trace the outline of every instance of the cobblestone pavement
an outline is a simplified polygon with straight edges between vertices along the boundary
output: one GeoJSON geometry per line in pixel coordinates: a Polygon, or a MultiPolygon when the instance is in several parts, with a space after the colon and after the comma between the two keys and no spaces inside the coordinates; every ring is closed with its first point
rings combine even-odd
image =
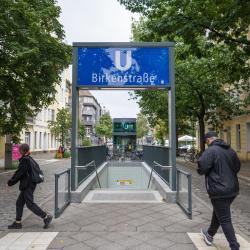
{"type": "MultiPolygon", "coordinates": [[[[240,188],[240,193],[235,200],[232,205],[232,214],[233,222],[238,232],[248,236],[248,239],[250,239],[250,180],[239,178],[240,188]]],[[[197,196],[201,201],[205,202],[204,206],[205,205],[211,209],[212,207],[205,188],[204,176],[199,176],[196,171],[197,165],[192,163],[188,163],[180,159],[176,162],[178,162],[179,167],[188,171],[192,173],[192,184],[193,194],[197,196]]],[[[245,163],[240,171],[239,175],[245,177],[249,175],[250,177],[250,167],[249,163],[245,163]]]]}
{"type": "MultiPolygon", "coordinates": [[[[51,159],[50,154],[49,157],[43,156],[44,157],[39,156],[33,156],[39,163],[45,175],[45,182],[37,186],[34,197],[35,197],[35,201],[39,204],[43,203],[53,195],[54,191],[54,173],[65,169],[70,166],[70,160],[59,160],[51,159]]],[[[6,187],[7,180],[12,176],[13,172],[9,172],[7,173],[1,173],[0,176],[0,229],[6,229],[6,226],[15,219],[15,205],[16,199],[19,193],[18,184],[14,186],[10,187],[6,187]]],[[[30,213],[25,207],[24,214],[24,218],[30,213]]]]}

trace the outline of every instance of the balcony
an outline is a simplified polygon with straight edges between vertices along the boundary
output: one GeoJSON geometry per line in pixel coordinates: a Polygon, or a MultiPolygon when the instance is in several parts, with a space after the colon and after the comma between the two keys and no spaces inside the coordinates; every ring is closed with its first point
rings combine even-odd
{"type": "Polygon", "coordinates": [[[33,117],[28,117],[26,120],[27,123],[30,124],[34,124],[35,120],[33,117]]]}

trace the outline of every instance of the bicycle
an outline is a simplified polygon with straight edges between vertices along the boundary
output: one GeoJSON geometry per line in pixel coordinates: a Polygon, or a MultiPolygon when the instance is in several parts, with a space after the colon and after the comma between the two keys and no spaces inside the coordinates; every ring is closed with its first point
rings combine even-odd
{"type": "Polygon", "coordinates": [[[188,162],[197,163],[198,159],[199,159],[200,155],[199,151],[195,150],[196,149],[192,149],[184,155],[184,160],[188,162]]]}

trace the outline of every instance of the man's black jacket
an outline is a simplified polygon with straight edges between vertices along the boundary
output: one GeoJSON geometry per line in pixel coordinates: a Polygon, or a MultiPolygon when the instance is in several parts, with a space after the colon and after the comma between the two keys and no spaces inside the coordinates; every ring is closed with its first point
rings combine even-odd
{"type": "Polygon", "coordinates": [[[29,156],[22,156],[19,160],[19,164],[18,168],[12,177],[8,182],[9,187],[10,186],[14,185],[19,181],[20,181],[19,190],[22,191],[28,188],[32,183],[31,177],[30,160],[29,156]]]}
{"type": "Polygon", "coordinates": [[[235,151],[227,144],[223,140],[217,139],[212,142],[199,159],[198,162],[198,170],[197,170],[200,175],[205,175],[206,187],[208,194],[211,199],[220,198],[227,198],[236,196],[239,192],[239,185],[237,175],[240,169],[241,164],[239,159],[235,151]]]}

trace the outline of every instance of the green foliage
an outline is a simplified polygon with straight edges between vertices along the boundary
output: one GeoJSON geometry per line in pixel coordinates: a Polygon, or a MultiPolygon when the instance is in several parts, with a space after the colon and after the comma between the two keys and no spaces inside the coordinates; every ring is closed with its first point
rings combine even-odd
{"type": "Polygon", "coordinates": [[[109,113],[104,113],[100,118],[100,119],[96,126],[96,134],[101,137],[110,138],[112,137],[112,119],[109,113]]]}
{"type": "Polygon", "coordinates": [[[175,41],[176,37],[182,37],[184,43],[192,46],[195,51],[199,42],[197,38],[202,36],[217,43],[223,42],[223,43],[228,45],[233,49],[242,48],[246,54],[250,54],[250,41],[247,40],[247,34],[249,30],[250,18],[249,12],[250,10],[250,1],[230,0],[217,1],[213,0],[195,0],[191,1],[187,0],[119,0],[120,3],[124,5],[132,12],[139,12],[145,17],[147,17],[147,29],[144,29],[148,37],[154,38],[153,40],[161,41],[166,34],[169,40],[175,41]]]}
{"type": "Polygon", "coordinates": [[[168,126],[164,120],[158,119],[157,123],[155,127],[155,137],[159,140],[161,145],[164,146],[165,144],[165,138],[167,134],[167,130],[168,126]]]}
{"type": "MultiPolygon", "coordinates": [[[[177,124],[177,134],[183,129],[190,129],[191,121],[199,121],[201,151],[205,149],[203,139],[206,121],[216,128],[221,126],[223,120],[229,119],[235,115],[241,114],[243,105],[248,105],[250,89],[249,83],[250,71],[248,62],[250,54],[250,43],[247,39],[247,34],[249,30],[250,17],[249,13],[250,7],[250,1],[236,1],[232,0],[220,1],[209,0],[205,1],[197,0],[192,1],[174,0],[120,0],[129,10],[143,14],[139,21],[132,24],[133,41],[176,41],[175,63],[176,67],[176,102],[177,124]],[[244,92],[245,100],[240,98],[244,92]]],[[[165,121],[167,112],[167,96],[158,91],[135,92],[144,113],[151,116],[151,123],[157,123],[158,119],[165,121]]]]}
{"type": "Polygon", "coordinates": [[[24,0],[2,0],[0,7],[0,107],[0,135],[7,134],[18,135],[26,125],[26,118],[33,117],[43,108],[54,102],[55,88],[60,81],[60,75],[70,62],[71,58],[71,48],[63,43],[64,33],[62,26],[58,20],[60,13],[60,9],[56,4],[56,0],[42,0],[38,1],[24,0]]]}
{"type": "Polygon", "coordinates": [[[146,116],[141,113],[140,112],[137,116],[136,123],[136,130],[137,138],[142,138],[148,134],[149,130],[148,122],[146,116]]]}
{"type": "Polygon", "coordinates": [[[83,145],[84,140],[86,135],[86,129],[84,124],[83,123],[79,123],[79,133],[80,145],[83,145]]]}
{"type": "Polygon", "coordinates": [[[83,143],[82,145],[85,146],[91,146],[92,144],[90,139],[88,138],[84,138],[83,143]]]}
{"type": "Polygon", "coordinates": [[[56,117],[56,121],[49,121],[49,127],[52,133],[55,134],[55,135],[62,145],[64,145],[65,141],[65,140],[69,135],[69,130],[71,127],[71,116],[69,110],[66,108],[61,108],[60,110],[59,108],[56,117]]]}
{"type": "Polygon", "coordinates": [[[70,158],[71,157],[71,153],[67,151],[66,150],[63,154],[63,158],[70,158]]]}

